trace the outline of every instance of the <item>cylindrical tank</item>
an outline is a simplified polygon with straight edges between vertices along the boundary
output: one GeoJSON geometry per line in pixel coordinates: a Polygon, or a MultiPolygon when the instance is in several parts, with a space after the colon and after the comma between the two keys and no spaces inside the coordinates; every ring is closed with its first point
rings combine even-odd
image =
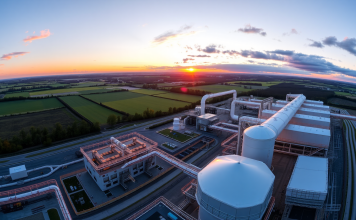
{"type": "Polygon", "coordinates": [[[264,162],[268,167],[271,167],[274,149],[274,146],[276,135],[274,131],[267,127],[258,125],[247,128],[244,132],[243,137],[243,141],[242,156],[250,158],[264,162]]]}
{"type": "Polygon", "coordinates": [[[179,118],[174,118],[173,125],[173,130],[177,130],[176,131],[180,130],[180,122],[179,118]]]}
{"type": "Polygon", "coordinates": [[[259,220],[263,217],[272,195],[275,176],[267,166],[260,161],[255,160],[237,155],[229,155],[218,157],[208,164],[203,170],[198,173],[198,183],[196,195],[196,199],[199,205],[199,219],[204,220],[232,219],[241,220],[249,219],[250,220],[259,220]]]}

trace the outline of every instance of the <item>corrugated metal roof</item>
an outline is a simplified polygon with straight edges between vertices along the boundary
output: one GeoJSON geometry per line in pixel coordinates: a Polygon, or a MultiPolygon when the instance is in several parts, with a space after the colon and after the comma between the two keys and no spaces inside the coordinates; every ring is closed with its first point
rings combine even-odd
{"type": "Polygon", "coordinates": [[[266,164],[260,161],[237,155],[230,155],[226,156],[219,156],[206,166],[203,170],[198,173],[198,182],[201,189],[204,193],[217,200],[230,206],[237,208],[250,207],[263,203],[271,187],[274,182],[275,176],[267,166],[266,164]]]}
{"type": "Polygon", "coordinates": [[[26,171],[26,169],[25,165],[19,165],[21,166],[13,167],[9,168],[10,175],[12,173],[22,172],[20,171],[26,171]]]}
{"type": "Polygon", "coordinates": [[[300,155],[297,160],[291,178],[287,187],[289,189],[308,191],[314,192],[327,193],[328,185],[328,159],[324,158],[305,156],[300,155]]]}
{"type": "MultiPolygon", "coordinates": [[[[330,122],[330,118],[316,116],[300,114],[295,114],[294,117],[304,119],[314,120],[317,121],[330,122]]],[[[278,111],[272,110],[263,110],[262,113],[272,114],[272,115],[276,113],[278,111]]]]}
{"type": "Polygon", "coordinates": [[[318,128],[312,127],[303,126],[299,125],[289,124],[284,128],[287,130],[296,131],[301,132],[314,134],[326,136],[331,136],[330,131],[331,130],[318,128]]]}

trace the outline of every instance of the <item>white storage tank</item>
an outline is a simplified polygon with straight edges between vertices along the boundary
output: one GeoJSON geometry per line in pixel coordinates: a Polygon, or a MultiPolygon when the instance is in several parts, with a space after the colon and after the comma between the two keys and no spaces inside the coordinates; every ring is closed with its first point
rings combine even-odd
{"type": "Polygon", "coordinates": [[[267,166],[271,167],[273,155],[274,150],[274,146],[276,135],[274,131],[267,127],[258,125],[247,128],[243,134],[243,141],[242,156],[250,158],[264,162],[267,166]]]}
{"type": "Polygon", "coordinates": [[[27,171],[25,165],[22,165],[20,166],[9,168],[9,172],[12,179],[13,180],[15,180],[27,177],[28,176],[27,171]]]}
{"type": "Polygon", "coordinates": [[[240,220],[258,220],[262,218],[270,201],[272,194],[275,177],[269,168],[263,162],[237,155],[218,156],[202,170],[198,174],[198,183],[196,197],[199,206],[199,218],[203,220],[231,219],[240,220]]]}
{"type": "Polygon", "coordinates": [[[174,118],[173,125],[173,130],[177,131],[180,130],[180,119],[178,118],[174,118]]]}

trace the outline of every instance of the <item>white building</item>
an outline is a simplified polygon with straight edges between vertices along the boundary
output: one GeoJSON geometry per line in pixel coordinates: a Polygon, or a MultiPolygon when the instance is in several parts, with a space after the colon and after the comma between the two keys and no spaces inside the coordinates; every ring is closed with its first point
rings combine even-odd
{"type": "Polygon", "coordinates": [[[156,158],[153,156],[144,159],[140,162],[122,169],[121,167],[131,160],[138,158],[149,153],[153,147],[157,147],[157,143],[135,132],[115,138],[112,137],[110,144],[105,141],[97,144],[83,147],[81,149],[82,154],[83,152],[85,168],[102,191],[121,185],[124,189],[128,189],[124,182],[129,181],[135,181],[135,177],[146,172],[150,176],[149,170],[156,166],[156,158]]]}

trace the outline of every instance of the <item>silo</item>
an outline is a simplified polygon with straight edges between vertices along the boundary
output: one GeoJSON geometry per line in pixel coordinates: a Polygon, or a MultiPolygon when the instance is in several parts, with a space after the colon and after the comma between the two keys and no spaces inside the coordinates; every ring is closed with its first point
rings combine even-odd
{"type": "Polygon", "coordinates": [[[203,170],[198,173],[198,183],[196,197],[199,206],[199,218],[203,220],[232,219],[241,220],[257,220],[262,218],[271,199],[275,177],[266,164],[260,161],[237,155],[228,155],[226,156],[219,156],[206,166],[203,170]]]}

